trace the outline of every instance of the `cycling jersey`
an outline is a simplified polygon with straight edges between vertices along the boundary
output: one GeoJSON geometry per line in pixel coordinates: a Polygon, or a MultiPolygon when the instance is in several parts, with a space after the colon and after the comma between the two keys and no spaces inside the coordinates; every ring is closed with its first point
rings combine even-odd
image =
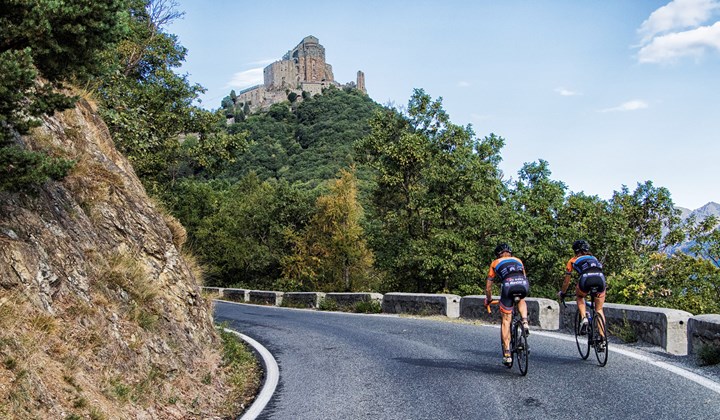
{"type": "Polygon", "coordinates": [[[574,269],[578,273],[579,277],[576,290],[576,294],[581,297],[585,296],[590,292],[592,288],[596,288],[599,297],[605,296],[606,280],[603,271],[602,263],[595,257],[591,255],[582,255],[571,258],[566,265],[566,274],[570,275],[574,269]]]}
{"type": "Polygon", "coordinates": [[[503,257],[495,260],[491,263],[488,275],[489,279],[501,282],[500,305],[501,312],[506,313],[511,313],[514,297],[518,296],[522,299],[529,295],[529,283],[527,280],[523,264],[521,260],[515,257],[503,257]]]}

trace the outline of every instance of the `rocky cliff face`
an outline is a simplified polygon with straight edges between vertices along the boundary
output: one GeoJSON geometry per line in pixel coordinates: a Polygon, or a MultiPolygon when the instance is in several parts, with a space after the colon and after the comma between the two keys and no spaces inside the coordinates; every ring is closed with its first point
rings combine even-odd
{"type": "Polygon", "coordinates": [[[63,182],[47,183],[34,194],[0,193],[0,363],[0,418],[65,418],[72,414],[94,418],[213,418],[225,402],[218,339],[213,329],[210,306],[200,295],[198,278],[191,261],[181,253],[185,230],[149,199],[128,161],[117,152],[107,129],[88,102],[83,102],[75,108],[45,119],[40,127],[22,140],[28,148],[50,150],[54,154],[76,160],[76,166],[63,182]]]}

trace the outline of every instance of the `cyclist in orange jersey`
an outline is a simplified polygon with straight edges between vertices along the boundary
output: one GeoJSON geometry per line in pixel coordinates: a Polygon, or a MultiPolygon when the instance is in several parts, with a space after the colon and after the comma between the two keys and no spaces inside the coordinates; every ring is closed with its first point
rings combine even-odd
{"type": "Polygon", "coordinates": [[[585,240],[578,240],[573,243],[572,248],[575,254],[567,263],[566,267],[565,278],[561,290],[557,293],[562,300],[564,298],[571,279],[572,272],[576,271],[579,276],[576,288],[576,294],[577,308],[581,317],[581,323],[580,334],[585,335],[587,331],[588,322],[586,312],[585,298],[589,292],[593,287],[597,287],[598,293],[595,298],[595,309],[605,322],[603,310],[603,305],[605,300],[606,280],[603,271],[603,267],[599,260],[590,253],[590,245],[585,240]]]}
{"type": "Polygon", "coordinates": [[[512,255],[512,250],[508,244],[502,243],[495,248],[496,259],[491,263],[486,282],[486,289],[485,306],[489,306],[492,299],[492,286],[495,281],[500,282],[500,309],[502,318],[501,329],[501,340],[503,351],[503,364],[509,367],[512,363],[512,356],[509,348],[510,344],[510,329],[513,300],[513,296],[519,293],[521,298],[517,305],[525,330],[529,335],[529,327],[527,317],[527,307],[524,298],[529,295],[529,284],[522,261],[512,255]]]}

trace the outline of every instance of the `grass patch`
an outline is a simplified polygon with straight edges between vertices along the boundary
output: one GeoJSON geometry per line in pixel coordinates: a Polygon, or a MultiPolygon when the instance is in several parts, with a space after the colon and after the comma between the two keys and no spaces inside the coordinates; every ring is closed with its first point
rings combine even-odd
{"type": "Polygon", "coordinates": [[[339,310],[339,306],[337,302],[333,299],[327,299],[327,298],[321,300],[318,306],[318,309],[324,311],[337,311],[339,310]]]}
{"type": "Polygon", "coordinates": [[[359,313],[381,313],[381,303],[376,300],[370,300],[357,302],[352,306],[352,312],[359,313]]]}
{"type": "Polygon", "coordinates": [[[697,361],[698,365],[703,366],[708,366],[720,364],[720,348],[715,346],[703,343],[700,346],[697,351],[697,361]]]}
{"type": "Polygon", "coordinates": [[[231,386],[231,391],[228,395],[225,405],[228,412],[231,416],[236,416],[241,407],[247,407],[257,393],[260,385],[262,373],[254,354],[236,335],[225,331],[223,327],[218,328],[222,342],[223,349],[223,365],[228,375],[227,383],[231,386]]]}

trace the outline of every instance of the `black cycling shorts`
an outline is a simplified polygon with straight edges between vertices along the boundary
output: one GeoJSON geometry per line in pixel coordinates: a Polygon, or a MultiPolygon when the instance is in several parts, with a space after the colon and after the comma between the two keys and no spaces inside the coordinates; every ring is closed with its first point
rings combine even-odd
{"type": "Polygon", "coordinates": [[[596,272],[594,273],[586,273],[582,275],[579,279],[578,284],[578,289],[585,294],[590,293],[593,288],[597,288],[596,290],[599,295],[602,295],[606,288],[606,280],[604,274],[601,272],[596,272]]]}
{"type": "Polygon", "coordinates": [[[514,300],[516,296],[522,299],[529,295],[529,283],[525,277],[516,277],[504,280],[501,284],[500,305],[501,312],[506,313],[511,313],[514,300]]]}

